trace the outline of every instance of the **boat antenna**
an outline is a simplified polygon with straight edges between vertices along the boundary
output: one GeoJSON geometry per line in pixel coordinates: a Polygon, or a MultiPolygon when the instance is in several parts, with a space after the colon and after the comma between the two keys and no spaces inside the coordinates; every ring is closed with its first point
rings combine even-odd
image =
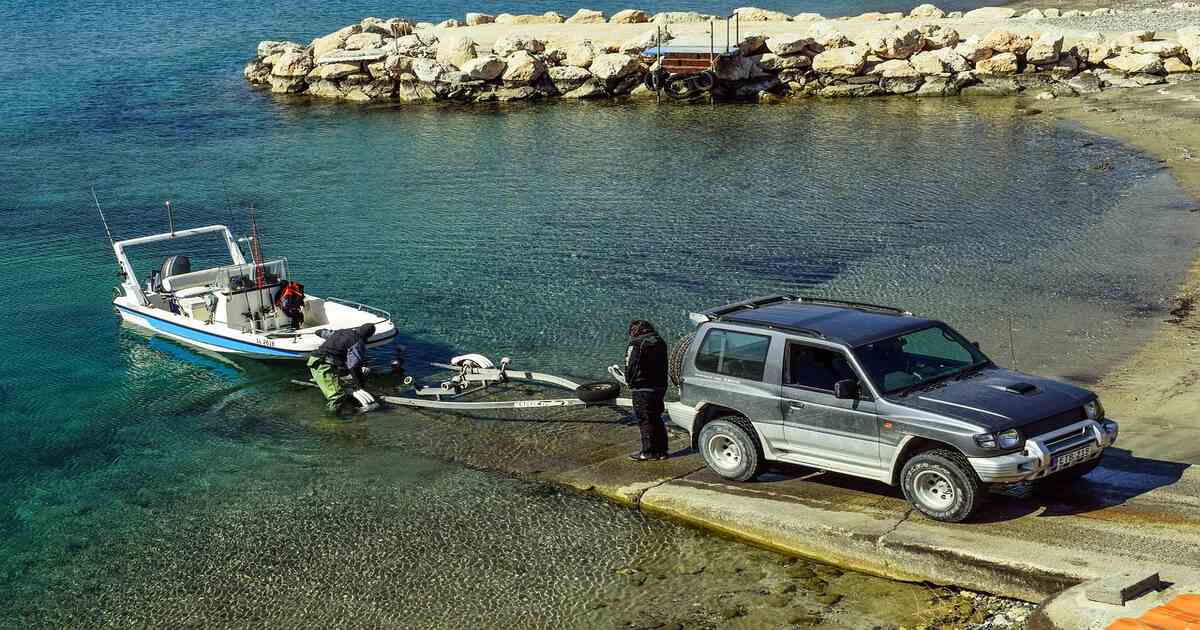
{"type": "Polygon", "coordinates": [[[91,192],[93,199],[98,211],[110,245],[115,248],[115,243],[111,233],[110,229],[94,188],[92,186],[91,192]]]}
{"type": "Polygon", "coordinates": [[[167,210],[169,225],[169,230],[172,237],[174,237],[175,233],[174,215],[174,211],[171,203],[168,199],[165,204],[167,210]]]}

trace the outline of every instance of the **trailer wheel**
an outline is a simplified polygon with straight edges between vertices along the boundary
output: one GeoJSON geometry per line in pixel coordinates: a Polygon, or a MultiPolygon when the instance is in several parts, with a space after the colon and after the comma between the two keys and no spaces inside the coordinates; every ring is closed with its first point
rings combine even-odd
{"type": "Polygon", "coordinates": [[[620,392],[620,386],[617,382],[602,381],[596,382],[583,383],[576,389],[575,394],[578,399],[588,403],[595,403],[606,402],[616,399],[620,392]]]}
{"type": "Polygon", "coordinates": [[[695,336],[694,332],[686,335],[677,342],[671,353],[668,367],[670,381],[677,386],[681,385],[683,373],[683,362],[686,355],[695,336]]]}

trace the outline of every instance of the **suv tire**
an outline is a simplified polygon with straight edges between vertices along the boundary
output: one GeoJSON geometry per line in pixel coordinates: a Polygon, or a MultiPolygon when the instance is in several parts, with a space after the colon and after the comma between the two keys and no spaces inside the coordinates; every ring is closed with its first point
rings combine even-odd
{"type": "Polygon", "coordinates": [[[695,336],[694,332],[686,335],[678,341],[672,350],[669,360],[668,370],[671,383],[677,386],[681,385],[683,373],[683,361],[695,336]]]}
{"type": "Polygon", "coordinates": [[[970,517],[982,502],[985,494],[983,485],[964,457],[956,451],[947,449],[935,449],[918,453],[905,463],[901,476],[901,484],[905,497],[918,511],[938,521],[958,523],[970,517]]]}
{"type": "Polygon", "coordinates": [[[725,479],[742,482],[754,479],[765,469],[766,463],[757,434],[750,421],[740,416],[725,416],[706,423],[699,434],[698,447],[708,467],[725,479]]]}

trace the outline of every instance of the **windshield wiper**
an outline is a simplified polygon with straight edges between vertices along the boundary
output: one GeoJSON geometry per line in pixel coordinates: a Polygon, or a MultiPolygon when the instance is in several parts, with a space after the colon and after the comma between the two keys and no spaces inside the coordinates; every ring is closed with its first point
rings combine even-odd
{"type": "Polygon", "coordinates": [[[986,361],[977,363],[967,367],[956,374],[955,379],[957,381],[976,375],[983,369],[991,365],[991,361],[986,361]]]}

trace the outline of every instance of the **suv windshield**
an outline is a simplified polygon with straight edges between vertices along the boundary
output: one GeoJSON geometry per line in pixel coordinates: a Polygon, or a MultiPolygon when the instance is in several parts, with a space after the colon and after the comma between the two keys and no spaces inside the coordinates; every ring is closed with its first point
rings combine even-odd
{"type": "Polygon", "coordinates": [[[981,352],[954,330],[942,324],[938,324],[931,327],[866,344],[855,349],[855,353],[861,364],[877,387],[886,395],[967,372],[989,364],[990,360],[981,352]]]}

